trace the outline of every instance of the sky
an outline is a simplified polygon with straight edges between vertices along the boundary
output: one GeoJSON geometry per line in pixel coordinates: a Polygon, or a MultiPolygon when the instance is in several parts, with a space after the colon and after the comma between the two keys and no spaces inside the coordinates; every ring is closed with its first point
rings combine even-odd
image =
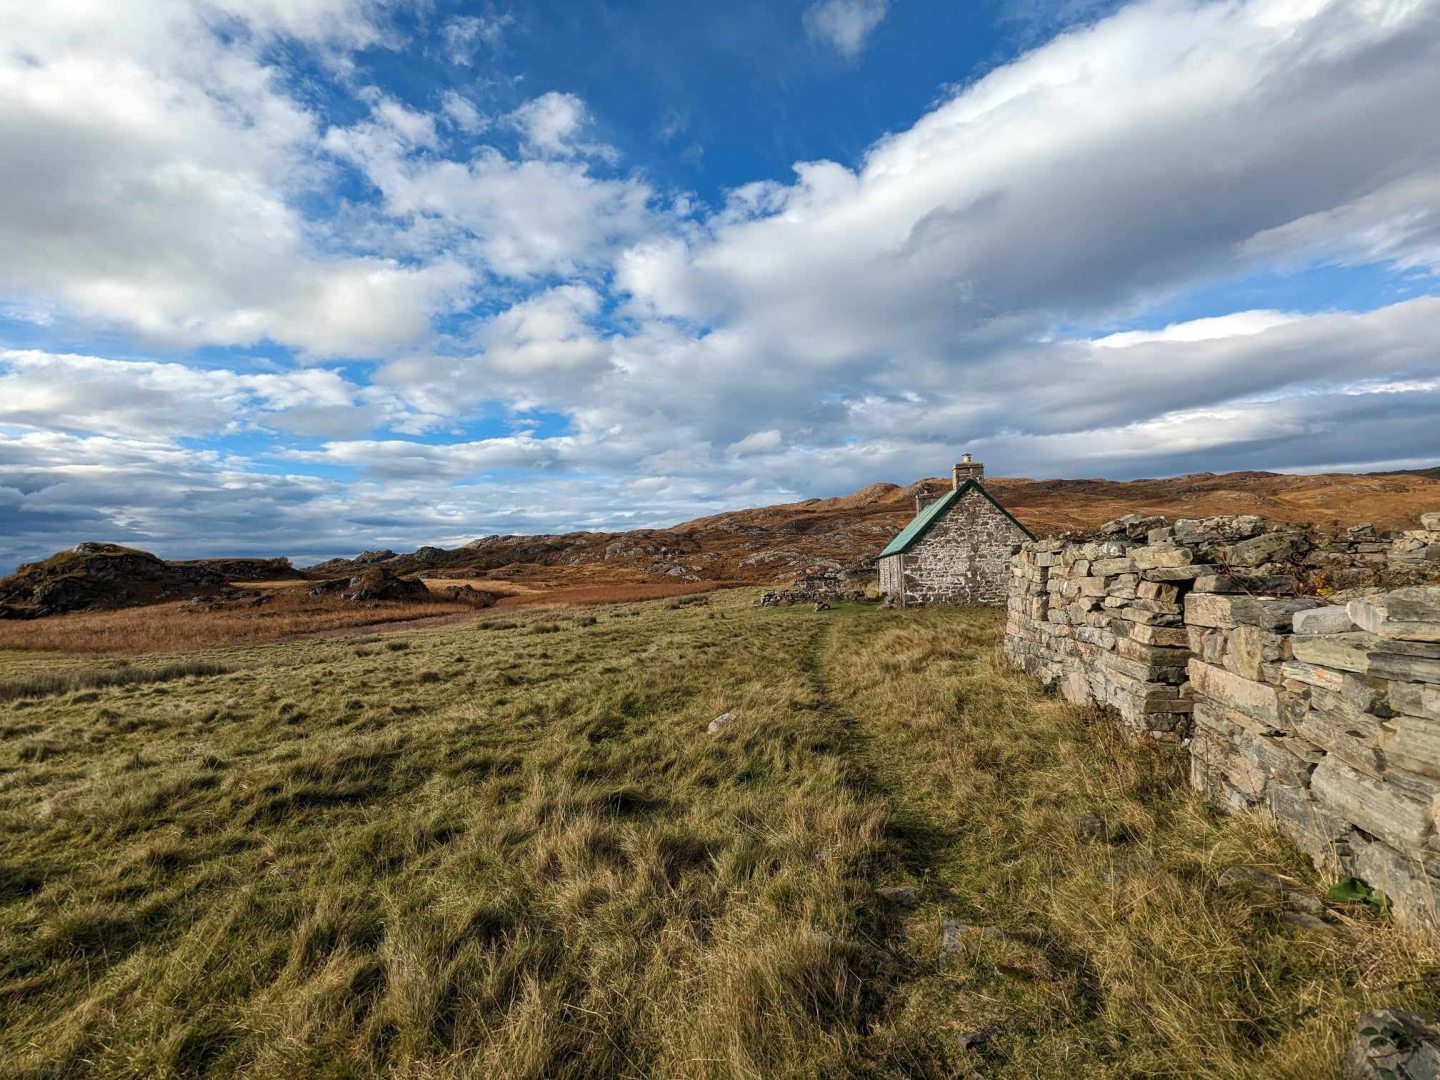
{"type": "Polygon", "coordinates": [[[482,535],[661,526],[720,510],[845,493],[876,481],[912,483],[971,451],[993,475],[1128,478],[1238,469],[1369,471],[1434,465],[1440,452],[1440,0],[733,0],[531,0],[525,4],[357,0],[0,0],[0,568],[90,539],[129,543],[171,558],[278,553],[303,561],[379,547],[454,546],[482,535]]]}

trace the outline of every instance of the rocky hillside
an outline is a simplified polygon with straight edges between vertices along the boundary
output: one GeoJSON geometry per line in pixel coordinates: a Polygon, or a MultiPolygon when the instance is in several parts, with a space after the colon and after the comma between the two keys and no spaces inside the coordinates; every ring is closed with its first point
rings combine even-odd
{"type": "Polygon", "coordinates": [[[228,582],[220,572],[203,566],[168,563],[150,553],[113,544],[83,543],[40,562],[21,566],[16,573],[0,581],[0,617],[36,617],[73,611],[127,607],[198,596],[223,590],[228,582]]]}
{"type": "Polygon", "coordinates": [[[180,599],[218,599],[233,591],[229,583],[304,577],[286,559],[219,559],[169,563],[148,552],[109,543],[86,542],[36,563],[23,565],[11,576],[0,580],[0,618],[32,618],[55,614],[131,607],[180,599]]]}
{"type": "MultiPolygon", "coordinates": [[[[452,551],[428,546],[408,555],[382,550],[316,565],[307,572],[320,576],[340,576],[370,565],[385,565],[398,573],[605,582],[664,580],[719,580],[771,583],[823,568],[849,567],[877,554],[914,513],[914,496],[924,486],[936,491],[949,485],[948,478],[935,478],[905,487],[878,483],[846,496],[716,514],[666,529],[608,533],[484,537],[452,551]]],[[[1368,521],[1382,529],[1413,528],[1421,512],[1440,509],[1440,480],[1425,473],[1295,475],[1245,472],[1135,481],[987,479],[986,485],[1018,518],[1040,536],[1095,528],[1107,521],[1133,513],[1195,518],[1256,513],[1276,522],[1311,523],[1334,531],[1368,521]]]]}

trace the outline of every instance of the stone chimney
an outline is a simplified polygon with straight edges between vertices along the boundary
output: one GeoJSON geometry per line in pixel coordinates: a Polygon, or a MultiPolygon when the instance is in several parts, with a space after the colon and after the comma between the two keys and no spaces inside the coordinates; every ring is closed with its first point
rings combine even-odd
{"type": "Polygon", "coordinates": [[[970,453],[966,452],[962,456],[961,461],[955,464],[953,468],[953,488],[959,488],[966,480],[983,478],[984,472],[984,467],[982,463],[973,461],[970,453]]]}
{"type": "Polygon", "coordinates": [[[915,494],[915,511],[918,516],[927,506],[935,501],[937,497],[931,493],[928,485],[922,484],[915,494]]]}

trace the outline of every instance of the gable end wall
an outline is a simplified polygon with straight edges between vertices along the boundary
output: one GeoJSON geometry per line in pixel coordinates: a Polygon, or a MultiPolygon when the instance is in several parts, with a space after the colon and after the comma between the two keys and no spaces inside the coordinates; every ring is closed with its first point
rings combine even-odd
{"type": "Polygon", "coordinates": [[[881,588],[897,606],[907,607],[931,604],[1005,604],[1011,577],[1010,559],[1018,544],[1027,539],[1021,530],[981,493],[973,489],[960,497],[905,553],[881,559],[881,588]]]}

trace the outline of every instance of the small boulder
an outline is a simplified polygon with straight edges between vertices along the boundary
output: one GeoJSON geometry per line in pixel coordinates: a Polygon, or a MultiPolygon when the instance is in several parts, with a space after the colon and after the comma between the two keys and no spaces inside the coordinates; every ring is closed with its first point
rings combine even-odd
{"type": "Polygon", "coordinates": [[[884,886],[876,889],[876,895],[887,902],[899,906],[909,907],[918,904],[920,897],[919,888],[912,886],[884,886]]]}
{"type": "Polygon", "coordinates": [[[707,726],[706,733],[712,735],[717,734],[730,724],[736,719],[736,713],[732,711],[721,714],[713,719],[707,726]]]}
{"type": "Polygon", "coordinates": [[[422,581],[399,577],[384,566],[370,566],[350,579],[344,593],[346,599],[353,602],[378,601],[413,601],[430,599],[432,595],[422,581]]]}

